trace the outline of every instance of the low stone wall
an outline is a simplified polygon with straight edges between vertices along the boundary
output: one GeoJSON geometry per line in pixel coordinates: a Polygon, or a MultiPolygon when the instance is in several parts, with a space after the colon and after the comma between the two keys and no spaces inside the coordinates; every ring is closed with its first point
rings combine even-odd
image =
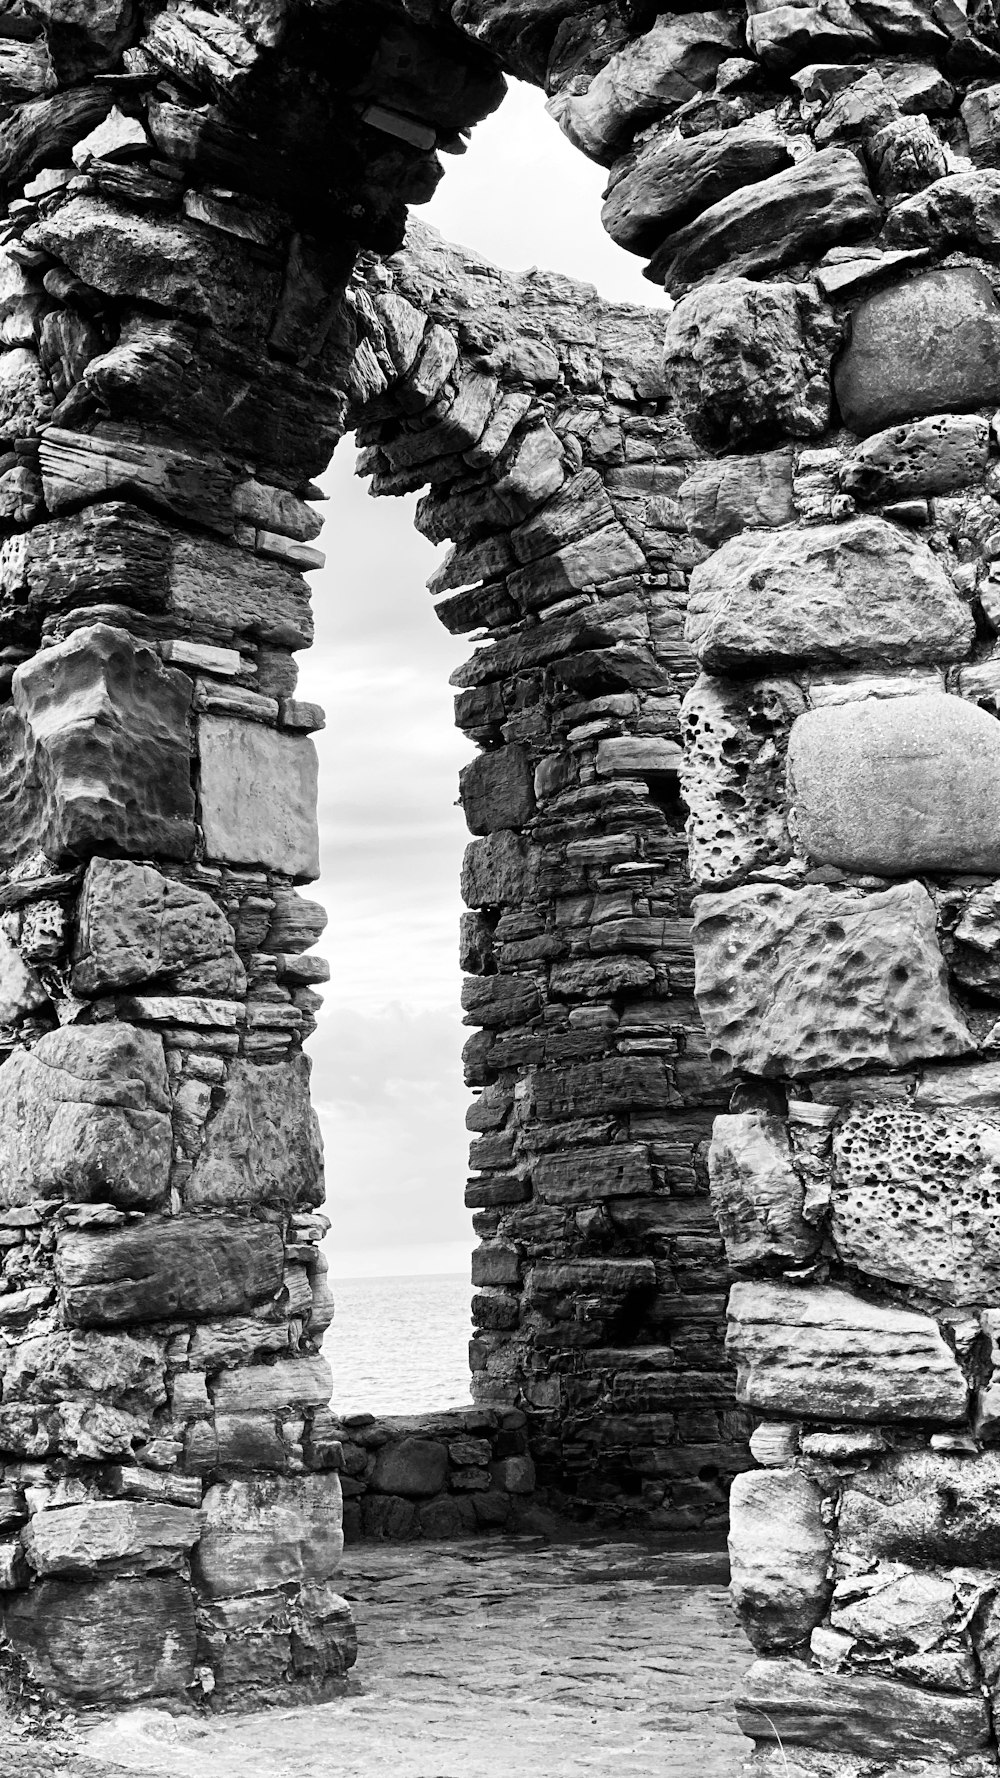
{"type": "Polygon", "coordinates": [[[522,1527],[535,1485],[535,1469],[528,1451],[527,1420],[522,1411],[469,1407],[428,1415],[377,1418],[367,1413],[350,1416],[337,1423],[336,1431],[343,1444],[344,1531],[347,1542],[368,1538],[407,1540],[522,1527]]]}

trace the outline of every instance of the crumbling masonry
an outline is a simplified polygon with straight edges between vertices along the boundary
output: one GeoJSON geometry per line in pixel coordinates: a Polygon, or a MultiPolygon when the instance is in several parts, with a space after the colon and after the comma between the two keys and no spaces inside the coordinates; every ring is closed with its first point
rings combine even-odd
{"type": "Polygon", "coordinates": [[[0,255],[0,1027],[0,1567],[6,1664],[21,1682],[75,1700],[315,1696],[340,1680],[354,1653],[349,1611],[335,1591],[343,1463],[358,1518],[380,1497],[382,1528],[506,1522],[533,1473],[562,1504],[694,1533],[719,1524],[731,1476],[734,1596],[758,1652],[739,1709],[765,1778],[996,1778],[1000,1651],[1000,727],[1000,303],[1000,22],[989,0],[765,0],[707,11],[622,0],[15,0],[0,12],[0,172],[9,204],[0,255]],[[482,1416],[415,1485],[411,1456],[338,1440],[319,1343],[331,1312],[322,1274],[321,1162],[301,1045],[314,1017],[320,918],[294,886],[316,876],[314,708],[295,699],[295,651],[310,642],[311,482],[351,426],[377,494],[421,488],[420,528],[455,547],[432,585],[448,628],[480,637],[459,685],[458,721],[481,746],[460,787],[473,838],[463,882],[477,1251],[473,1377],[482,1416]],[[642,311],[545,275],[507,276],[404,224],[470,126],[501,102],[504,70],[545,86],[558,125],[610,173],[604,224],[677,304],[642,311]],[[721,1348],[724,1275],[707,1189],[729,1260],[731,1380],[721,1348]]]}

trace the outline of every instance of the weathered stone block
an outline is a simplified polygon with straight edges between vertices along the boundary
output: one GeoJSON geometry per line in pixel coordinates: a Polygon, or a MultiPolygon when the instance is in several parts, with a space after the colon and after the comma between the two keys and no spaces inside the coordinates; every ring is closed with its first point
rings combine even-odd
{"type": "Polygon", "coordinates": [[[329,1365],[323,1357],[302,1355],[298,1357],[222,1372],[212,1382],[212,1401],[218,1413],[255,1413],[272,1412],[291,1405],[327,1407],[331,1396],[333,1380],[329,1365]]]}
{"type": "Polygon", "coordinates": [[[745,670],[762,665],[796,661],[835,665],[872,661],[904,663],[961,659],[970,652],[974,623],[941,564],[923,542],[878,518],[860,517],[841,524],[764,532],[748,532],[732,538],[692,573],[685,636],[704,666],[713,671],[745,670]]]}
{"type": "Polygon", "coordinates": [[[713,547],[744,529],[775,527],[792,522],[796,516],[793,495],[793,454],[791,450],[761,452],[752,456],[730,456],[708,459],[696,465],[678,491],[677,497],[693,535],[713,547]]]}
{"type": "Polygon", "coordinates": [[[298,881],[311,881],[319,875],[318,832],[316,812],[318,767],[314,744],[309,737],[280,733],[259,724],[203,715],[198,724],[199,782],[199,816],[209,857],[231,863],[264,866],[298,881]]]}
{"type": "Polygon", "coordinates": [[[838,1288],[737,1282],[730,1295],[727,1346],[737,1362],[737,1400],[759,1410],[788,1416],[868,1422],[926,1420],[948,1423],[963,1420],[968,1408],[968,1386],[956,1359],[931,1316],[871,1303],[838,1288]]]}
{"type": "Polygon", "coordinates": [[[536,872],[536,854],[530,843],[517,833],[499,829],[482,838],[471,841],[466,850],[462,866],[461,895],[467,906],[475,908],[516,904],[531,897],[536,872]]]}
{"type": "Polygon", "coordinates": [[[96,1234],[63,1231],[58,1242],[57,1267],[64,1317],[73,1326],[94,1326],[173,1319],[195,1319],[246,1312],[252,1304],[272,1298],[281,1285],[284,1246],[275,1226],[228,1217],[150,1218],[112,1232],[96,1234]]]}
{"type": "Polygon", "coordinates": [[[837,365],[834,378],[836,395],[846,425],[865,435],[894,422],[921,415],[978,408],[1000,399],[1000,304],[987,277],[978,269],[963,267],[927,273],[871,296],[853,314],[850,341],[837,365]]]}
{"type": "Polygon", "coordinates": [[[192,686],[185,674],[163,667],[154,651],[121,630],[100,624],[74,632],[66,641],[40,651],[13,674],[12,700],[0,717],[0,859],[8,865],[40,847],[55,863],[84,859],[101,850],[184,860],[193,853],[195,836],[188,725],[192,686]]]}
{"type": "Polygon", "coordinates": [[[869,237],[878,231],[882,214],[857,157],[848,148],[832,147],[805,157],[786,170],[735,190],[664,241],[651,260],[646,276],[678,296],[725,265],[728,275],[758,277],[845,241],[869,237]]]}
{"type": "Polygon", "coordinates": [[[420,1499],[429,1498],[439,1493],[447,1486],[449,1467],[447,1446],[436,1440],[414,1436],[383,1446],[378,1452],[370,1486],[374,1493],[420,1499]]]}
{"type": "Polygon", "coordinates": [[[792,1165],[792,1153],[786,1124],[779,1118],[760,1111],[716,1117],[708,1159],[712,1207],[724,1237],[729,1265],[742,1269],[765,1264],[799,1264],[819,1249],[820,1229],[804,1220],[805,1182],[792,1165]]]}
{"type": "Polygon", "coordinates": [[[230,1065],[221,1104],[208,1121],[201,1150],[184,1195],[188,1207],[200,1209],[279,1207],[305,1209],[321,1206],[324,1195],[323,1147],[318,1121],[309,1098],[311,1062],[300,1052],[278,1063],[263,1065],[242,1058],[230,1065]]]}
{"type": "Polygon", "coordinates": [[[934,904],[919,883],[906,883],[869,896],[811,886],[795,891],[775,886],[747,887],[725,895],[698,897],[693,932],[698,1003],[712,1043],[712,1058],[754,1074],[797,1076],[832,1069],[854,1069],[872,1065],[899,1067],[919,1057],[955,1056],[973,1048],[971,1035],[948,999],[945,966],[937,941],[934,904]]]}
{"type": "Polygon", "coordinates": [[[855,1754],[866,1760],[890,1760],[896,1772],[920,1770],[918,1763],[937,1757],[949,1762],[939,1770],[954,1772],[953,1759],[974,1758],[977,1750],[989,1747],[990,1731],[984,1698],[923,1690],[897,1681],[855,1674],[827,1674],[790,1658],[757,1661],[744,1678],[736,1708],[737,1720],[744,1733],[767,1743],[777,1735],[785,1746],[821,1749],[825,1755],[855,1754]]]}
{"type": "Polygon", "coordinates": [[[878,40],[868,23],[847,0],[748,0],[748,42],[753,53],[769,66],[784,70],[804,62],[828,61],[836,64],[875,50],[878,40]]]}
{"type": "Polygon", "coordinates": [[[96,857],[87,868],[78,908],[72,986],[77,995],[98,995],[162,977],[171,991],[232,997],[245,991],[245,972],[235,952],[234,932],[224,914],[208,894],[164,876],[152,866],[96,857]]]}
{"type": "Polygon", "coordinates": [[[481,753],[460,771],[460,795],[468,827],[474,834],[487,835],[497,830],[515,829],[526,825],[534,813],[535,805],[533,768],[526,749],[517,743],[481,753]]]}
{"type": "Polygon", "coordinates": [[[584,1148],[540,1157],[532,1165],[532,1181],[536,1197],[544,1202],[556,1204],[574,1204],[582,1207],[605,1198],[640,1197],[653,1195],[655,1187],[648,1149],[631,1143],[605,1147],[584,1148]]]}
{"type": "Polygon", "coordinates": [[[160,1209],[167,1196],[172,1149],[169,1088],[162,1039],[154,1033],[117,1022],[97,1027],[69,1026],[44,1034],[31,1049],[17,1048],[0,1068],[0,1203],[5,1207],[24,1205],[37,1198],[57,1198],[77,1202],[104,1201],[131,1209],[160,1209]]]}
{"type": "Polygon", "coordinates": [[[743,877],[750,869],[782,863],[793,855],[788,827],[783,758],[792,724],[805,707],[804,693],[794,680],[774,678],[753,682],[724,680],[702,674],[685,697],[681,711],[684,752],[679,784],[689,812],[686,826],[690,875],[697,885],[722,887],[743,877]]]}
{"type": "Polygon", "coordinates": [[[16,1652],[25,1659],[32,1678],[58,1696],[77,1702],[113,1704],[181,1693],[193,1678],[196,1638],[193,1596],[188,1585],[177,1577],[88,1583],[49,1580],[8,1600],[3,1624],[16,1652]]]}
{"type": "Polygon", "coordinates": [[[154,1412],[166,1405],[164,1339],[147,1333],[100,1333],[50,1328],[41,1333],[29,1333],[5,1350],[1,1364],[4,1402],[60,1403],[89,1402],[99,1397],[101,1406],[123,1410],[147,1426],[154,1412]]]}
{"type": "Polygon", "coordinates": [[[858,446],[841,471],[840,482],[845,492],[858,500],[907,499],[918,495],[952,493],[980,480],[987,466],[989,447],[989,425],[982,415],[936,414],[874,434],[858,446]]]}
{"type": "Polygon", "coordinates": [[[709,284],[679,301],[667,321],[664,345],[664,370],[681,413],[693,428],[720,443],[735,443],[771,431],[797,437],[820,436],[829,425],[831,404],[830,366],[839,336],[828,311],[811,286],[788,283],[765,283],[736,278],[709,284]]]}
{"type": "Polygon", "coordinates": [[[839,1258],[869,1276],[912,1286],[948,1304],[996,1301],[1000,1295],[1000,1117],[943,1111],[922,1111],[901,1103],[854,1109],[835,1132],[831,1235],[839,1258]]]}
{"type": "Polygon", "coordinates": [[[887,1454],[877,1465],[853,1474],[843,1493],[838,1521],[838,1545],[849,1555],[870,1563],[875,1561],[912,1563],[917,1566],[947,1567],[954,1564],[995,1568],[1000,1558],[1000,1452],[988,1451],[974,1457],[937,1453],[926,1448],[887,1454]]]}
{"type": "Polygon", "coordinates": [[[813,1480],[794,1470],[764,1469],[735,1476],[731,1490],[729,1543],[732,1599],[751,1641],[756,1649],[788,1649],[802,1644],[824,1615],[833,1586],[827,1577],[832,1537],[822,1518],[823,1491],[813,1480]]]}
{"type": "Polygon", "coordinates": [[[939,871],[995,873],[1000,870],[1000,723],[976,705],[954,696],[928,694],[894,699],[869,699],[808,711],[797,719],[788,742],[788,781],[798,845],[814,864],[833,864],[848,870],[891,877],[939,871]]]}
{"type": "Polygon", "coordinates": [[[274,1586],[307,1583],[314,1586],[329,1580],[337,1570],[343,1548],[341,1488],[336,1473],[298,1477],[261,1477],[217,1483],[208,1489],[203,1503],[204,1531],[196,1552],[196,1568],[200,1584],[212,1597],[230,1597],[274,1586]]]}
{"type": "Polygon", "coordinates": [[[193,1548],[201,1532],[200,1512],[184,1506],[117,1500],[104,1500],[35,1513],[23,1535],[24,1548],[32,1568],[40,1576],[61,1575],[76,1579],[90,1579],[112,1570],[120,1574],[165,1569],[175,1564],[193,1548]]]}
{"type": "Polygon", "coordinates": [[[791,158],[782,139],[749,123],[729,130],[711,130],[692,137],[660,136],[636,154],[613,182],[601,213],[604,229],[618,245],[638,254],[651,253],[669,232],[742,187],[758,181],[791,165],[791,158]]]}

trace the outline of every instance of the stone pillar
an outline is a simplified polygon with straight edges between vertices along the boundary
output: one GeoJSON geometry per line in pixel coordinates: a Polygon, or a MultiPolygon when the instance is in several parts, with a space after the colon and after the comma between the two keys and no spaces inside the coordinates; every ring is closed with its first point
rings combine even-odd
{"type": "Polygon", "coordinates": [[[341,1548],[339,1460],[320,1341],[333,1313],[321,1254],[322,1156],[301,1040],[313,1029],[323,912],[297,890],[318,874],[314,731],[323,714],[295,698],[296,653],[313,635],[304,570],[318,565],[313,485],[342,432],[355,330],[343,288],[359,244],[390,251],[401,237],[405,200],[434,188],[436,145],[496,103],[503,87],[474,45],[409,21],[400,7],[339,6],[335,22],[296,4],[137,7],[127,0],[28,0],[0,21],[0,173],[8,202],[0,253],[0,1542],[1,1660],[23,1688],[87,1703],[184,1696],[214,1705],[326,1693],[355,1658],[352,1617],[334,1582],[341,1548]]]}
{"type": "Polygon", "coordinates": [[[990,7],[750,4],[747,11],[660,13],[563,83],[550,102],[570,136],[611,169],[605,221],[677,301],[666,327],[666,365],[676,412],[704,453],[687,487],[690,523],[705,549],[691,576],[686,635],[703,669],[683,708],[697,991],[715,1062],[735,1077],[730,1112],[716,1121],[710,1165],[714,1201],[737,1280],[728,1307],[740,1402],[755,1413],[754,1468],[732,1490],[734,1598],[759,1657],[745,1680],[739,1720],[756,1743],[752,1772],[806,1778],[995,1773],[1000,1496],[996,1366],[1000,1303],[997,1173],[1000,1110],[998,773],[1000,477],[995,416],[1000,387],[999,35],[990,7]]]}

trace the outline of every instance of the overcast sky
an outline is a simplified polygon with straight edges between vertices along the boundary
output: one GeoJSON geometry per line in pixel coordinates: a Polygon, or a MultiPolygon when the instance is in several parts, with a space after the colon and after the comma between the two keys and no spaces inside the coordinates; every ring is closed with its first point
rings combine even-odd
{"type": "MultiPolygon", "coordinates": [[[[328,727],[318,736],[323,877],[313,891],[331,915],[321,947],[333,969],[318,1030],[309,1047],[314,1060],[313,1091],[326,1143],[332,1267],[339,1276],[467,1269],[472,1225],[463,1205],[468,1143],[460,1054],[467,1032],[460,1022],[457,952],[459,870],[467,833],[456,799],[458,770],[474,749],[454,728],[449,674],[471,650],[437,624],[425,583],[441,554],[412,529],[415,498],[373,501],[354,476],[354,446],[345,439],[326,479],[326,570],[313,577],[317,643],[301,662],[300,694],[325,706],[328,727]]],[[[641,278],[641,262],[614,246],[599,225],[604,172],[572,148],[545,112],[541,93],[516,84],[498,113],[476,129],[465,157],[445,157],[446,173],[435,199],[417,213],[447,236],[512,269],[543,266],[594,282],[604,296],[655,304],[657,292],[641,278]]]]}

